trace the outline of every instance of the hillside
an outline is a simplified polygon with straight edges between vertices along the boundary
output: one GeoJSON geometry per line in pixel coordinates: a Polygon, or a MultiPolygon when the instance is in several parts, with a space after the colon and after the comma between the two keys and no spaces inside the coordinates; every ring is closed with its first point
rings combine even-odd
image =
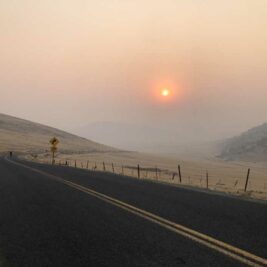
{"type": "Polygon", "coordinates": [[[177,129],[176,125],[171,126],[163,123],[153,125],[149,124],[128,122],[100,121],[99,122],[89,123],[81,127],[74,129],[69,129],[69,131],[80,136],[97,141],[97,142],[110,144],[112,146],[126,150],[131,150],[148,153],[166,154],[170,153],[174,154],[179,153],[184,146],[186,146],[186,152],[189,146],[195,148],[196,144],[203,143],[203,141],[199,141],[194,133],[189,133],[190,131],[186,130],[186,127],[181,127],[177,129]],[[191,146],[193,142],[195,146],[191,146]]]}
{"type": "Polygon", "coordinates": [[[49,148],[49,140],[54,136],[58,138],[60,142],[58,147],[60,152],[65,153],[76,153],[99,152],[116,151],[116,149],[109,147],[69,133],[50,127],[44,125],[21,119],[6,115],[0,113],[0,152],[8,151],[27,152],[41,153],[46,152],[49,148]]]}
{"type": "Polygon", "coordinates": [[[175,134],[167,129],[162,128],[152,127],[140,124],[125,123],[111,122],[94,122],[96,123],[91,123],[77,129],[70,130],[73,133],[83,137],[95,140],[98,142],[111,144],[113,146],[128,150],[145,151],[154,152],[155,148],[162,147],[164,143],[164,139],[166,143],[173,143],[175,134]]]}
{"type": "Polygon", "coordinates": [[[237,137],[228,140],[225,144],[222,152],[220,156],[221,157],[227,160],[236,160],[253,161],[257,162],[258,161],[267,161],[267,123],[262,125],[251,129],[237,137]]]}

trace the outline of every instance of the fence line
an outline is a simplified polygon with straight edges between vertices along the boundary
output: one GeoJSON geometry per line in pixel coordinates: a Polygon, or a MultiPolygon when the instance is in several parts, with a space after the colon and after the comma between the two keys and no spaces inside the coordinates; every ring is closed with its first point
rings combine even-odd
{"type": "MultiPolygon", "coordinates": [[[[142,179],[161,181],[173,184],[189,186],[218,191],[250,195],[257,195],[257,197],[267,199],[267,169],[261,166],[249,167],[243,164],[234,164],[231,166],[225,166],[219,162],[216,168],[216,163],[212,162],[209,164],[212,166],[202,166],[193,162],[191,165],[187,163],[182,164],[178,163],[175,167],[165,163],[152,166],[148,163],[144,164],[121,164],[108,161],[107,162],[98,160],[98,161],[82,159],[77,160],[77,159],[68,157],[63,159],[57,159],[55,163],[59,165],[85,169],[92,171],[99,171],[112,173],[142,179]]],[[[35,161],[51,164],[51,160],[41,160],[41,158],[34,158],[35,161]]]]}
{"type": "Polygon", "coordinates": [[[217,169],[214,165],[207,169],[197,166],[183,166],[177,163],[177,167],[171,170],[157,165],[153,167],[140,164],[133,165],[117,164],[110,162],[108,163],[104,161],[100,162],[85,160],[68,159],[63,161],[61,160],[56,161],[57,166],[58,165],[70,166],[76,168],[80,168],[95,171],[99,171],[134,177],[139,179],[158,180],[174,184],[188,185],[190,186],[199,187],[211,190],[242,193],[243,192],[251,193],[254,192],[260,193],[265,195],[267,192],[267,173],[260,173],[260,170],[255,170],[255,173],[252,168],[245,169],[245,166],[224,166],[217,169]],[[255,178],[260,176],[262,180],[261,182],[259,179],[255,180],[255,178]]]}

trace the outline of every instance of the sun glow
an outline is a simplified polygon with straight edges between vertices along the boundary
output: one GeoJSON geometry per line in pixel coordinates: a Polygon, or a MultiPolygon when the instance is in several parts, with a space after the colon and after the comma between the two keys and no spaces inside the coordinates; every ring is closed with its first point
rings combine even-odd
{"type": "Polygon", "coordinates": [[[161,95],[164,97],[166,97],[170,95],[170,90],[166,88],[165,88],[161,90],[161,95]]]}
{"type": "Polygon", "coordinates": [[[182,88],[185,88],[181,85],[181,81],[174,81],[169,78],[170,79],[164,78],[166,79],[162,78],[162,79],[158,81],[154,81],[150,84],[149,84],[151,92],[150,97],[151,95],[151,100],[156,104],[162,106],[173,106],[173,105],[181,102],[183,97],[183,92],[182,88]]]}

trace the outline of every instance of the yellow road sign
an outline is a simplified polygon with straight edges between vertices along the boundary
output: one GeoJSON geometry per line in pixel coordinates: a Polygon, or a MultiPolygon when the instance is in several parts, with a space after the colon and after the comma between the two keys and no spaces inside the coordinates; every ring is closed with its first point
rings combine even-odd
{"type": "Polygon", "coordinates": [[[51,145],[56,146],[59,142],[59,140],[55,137],[54,137],[50,140],[50,144],[53,144],[51,145]]]}

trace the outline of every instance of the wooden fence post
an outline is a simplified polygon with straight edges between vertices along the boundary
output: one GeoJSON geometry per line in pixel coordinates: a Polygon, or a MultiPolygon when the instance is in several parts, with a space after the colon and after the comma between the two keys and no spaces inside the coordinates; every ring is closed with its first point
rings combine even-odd
{"type": "Polygon", "coordinates": [[[137,167],[138,174],[138,178],[140,178],[140,168],[139,163],[137,167]]]}
{"type": "Polygon", "coordinates": [[[178,169],[179,179],[180,183],[182,183],[181,168],[180,165],[178,165],[178,169]]]}
{"type": "Polygon", "coordinates": [[[245,191],[244,189],[245,193],[247,191],[247,187],[250,174],[250,169],[249,167],[247,174],[247,176],[245,186],[245,191]]]}
{"type": "Polygon", "coordinates": [[[206,172],[206,187],[208,190],[209,186],[209,175],[207,170],[206,172]]]}
{"type": "Polygon", "coordinates": [[[105,172],[106,171],[105,162],[103,162],[103,171],[105,172]]]}

